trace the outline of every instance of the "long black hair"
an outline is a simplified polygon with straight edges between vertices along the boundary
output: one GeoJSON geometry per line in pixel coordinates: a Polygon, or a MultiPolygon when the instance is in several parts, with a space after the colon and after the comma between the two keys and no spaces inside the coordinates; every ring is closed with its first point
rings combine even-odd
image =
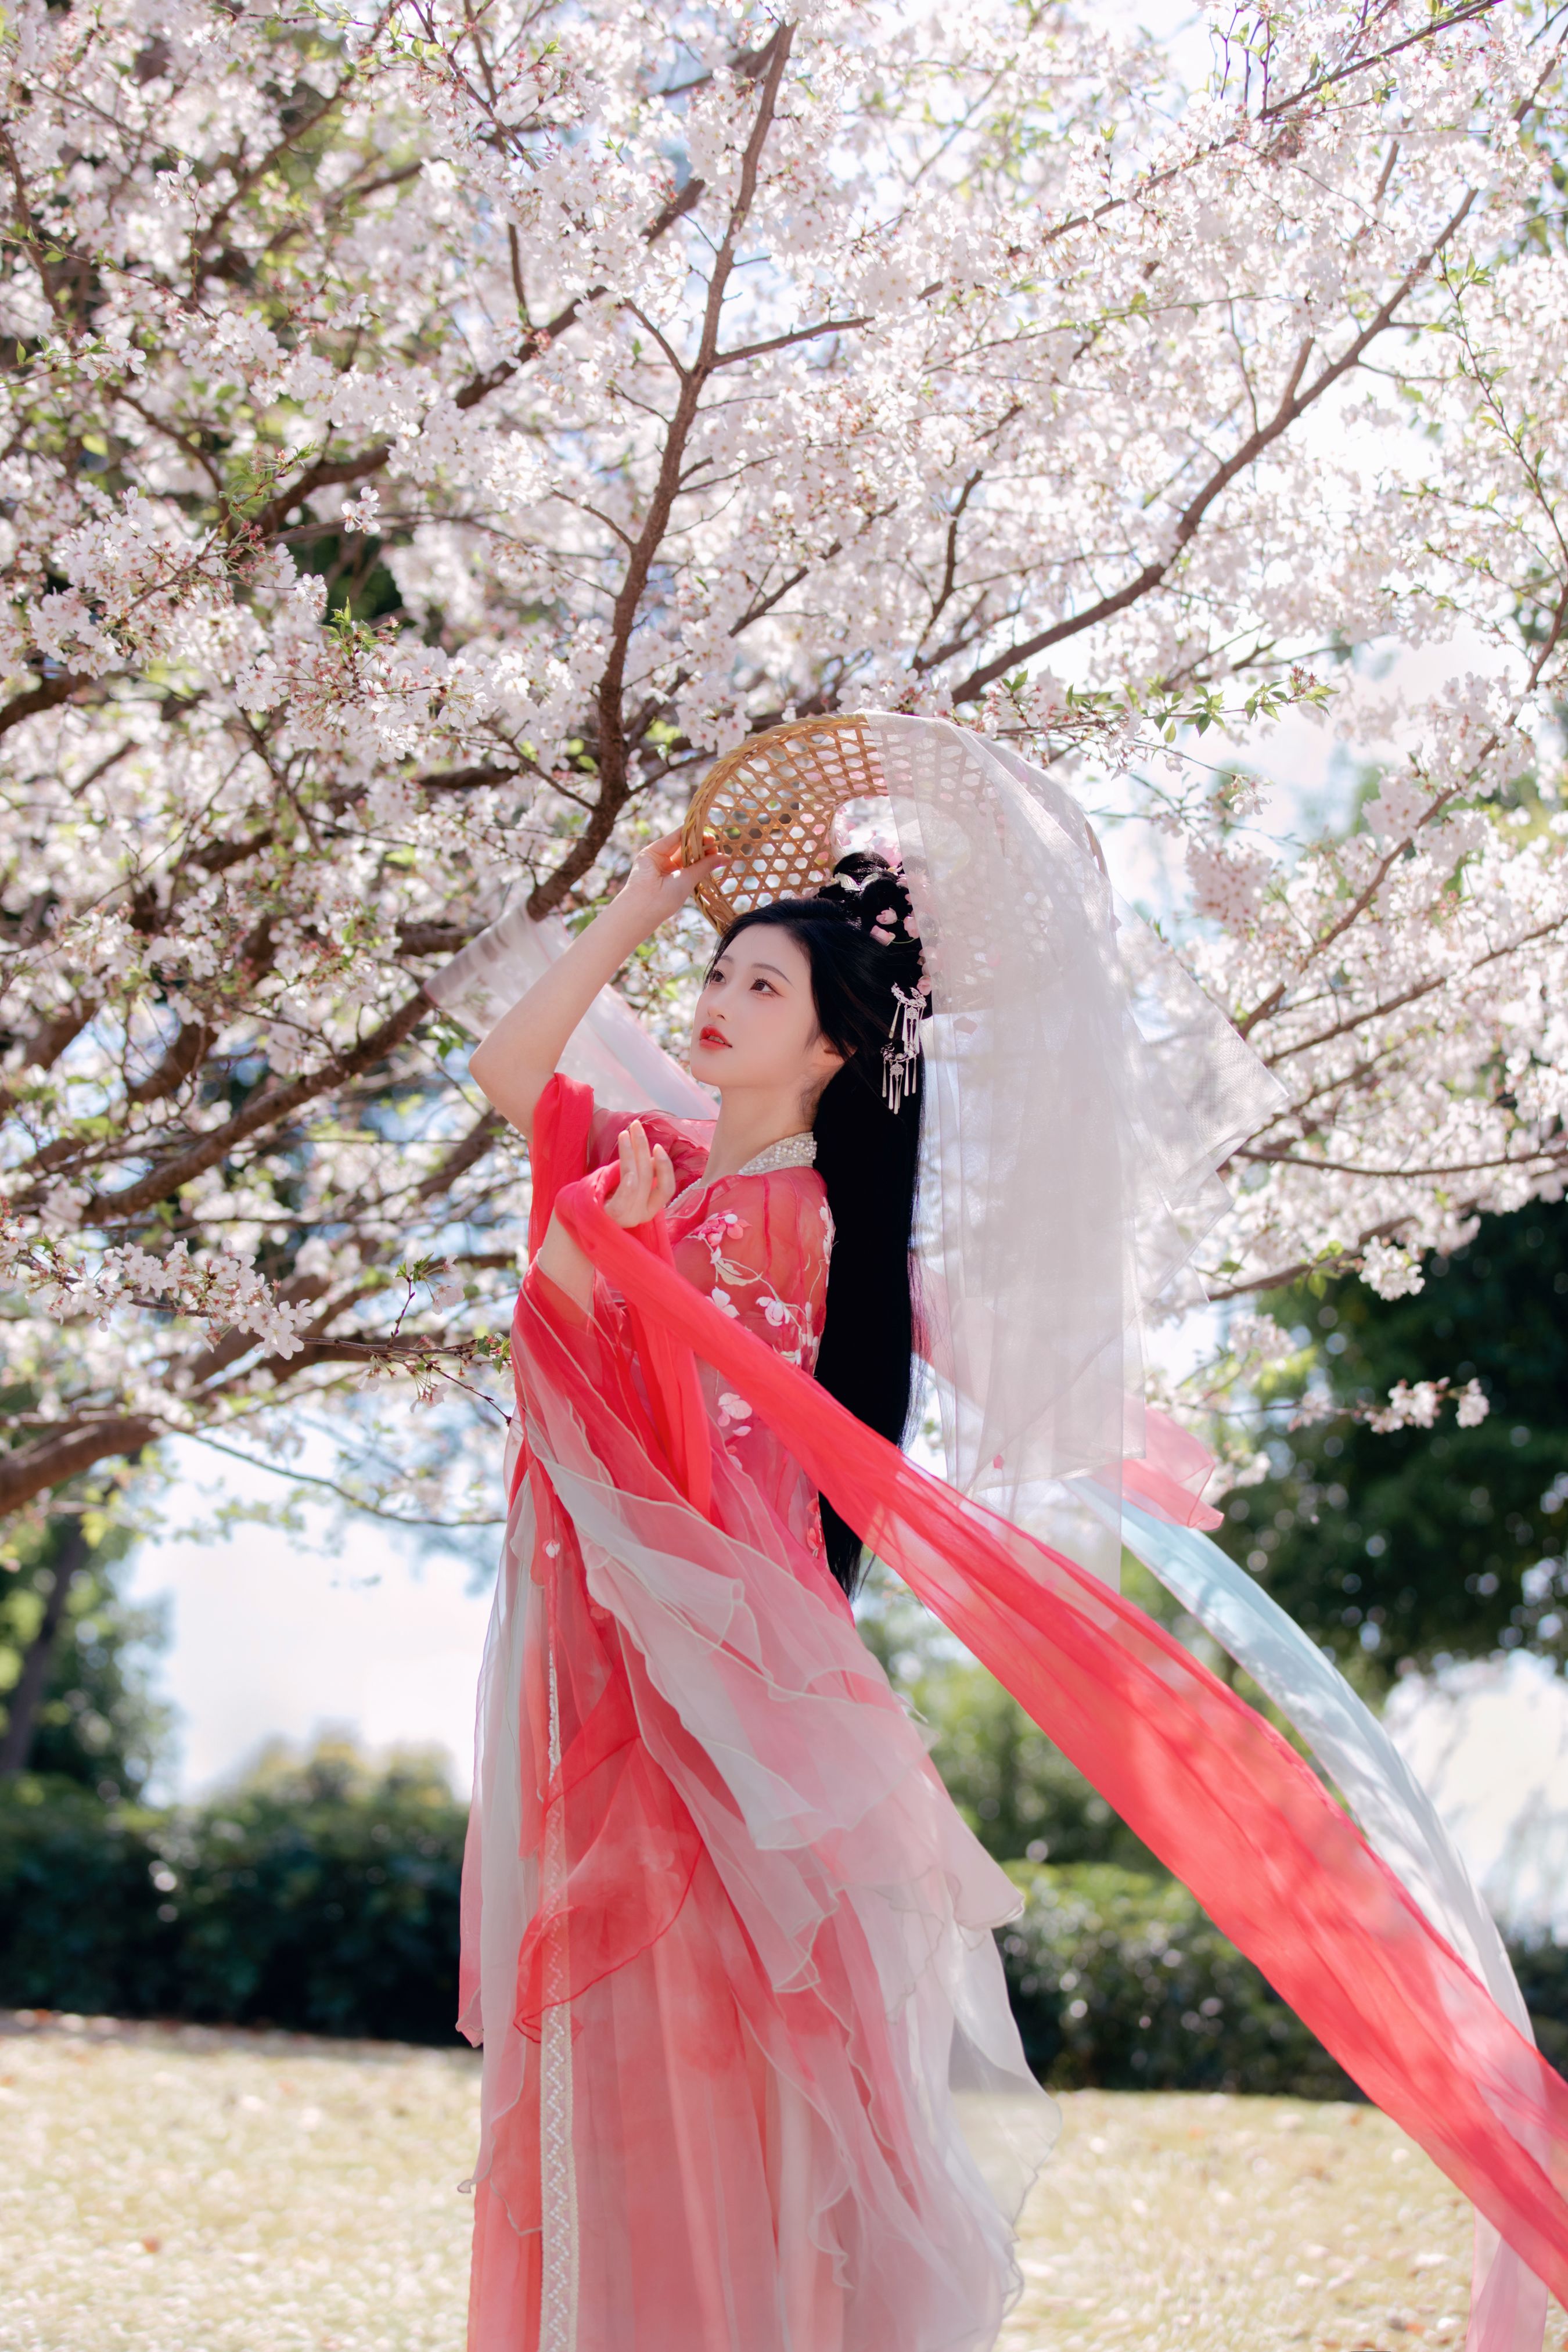
{"type": "MultiPolygon", "coordinates": [[[[894,988],[911,993],[921,988],[921,952],[903,878],[879,856],[858,852],[839,861],[828,884],[812,897],[779,900],[742,916],[724,935],[718,956],[743,931],[766,923],[785,929],[807,953],[819,1030],[845,1061],[823,1091],[815,1114],[816,1166],[824,1181],[835,1229],[816,1380],[850,1412],[893,1444],[902,1444],[910,1413],[916,1310],[911,1249],[919,1164],[922,1095],[918,1063],[897,1109],[890,1108],[884,1087],[884,1057],[901,1010],[894,988]]],[[[863,1541],[824,1497],[821,1506],[826,1553],[834,1576],[852,1597],[862,1575],[863,1541]]]]}

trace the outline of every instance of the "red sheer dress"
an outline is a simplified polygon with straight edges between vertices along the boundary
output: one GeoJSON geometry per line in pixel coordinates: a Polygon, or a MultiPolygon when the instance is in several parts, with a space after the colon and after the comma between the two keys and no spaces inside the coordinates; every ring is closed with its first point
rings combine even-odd
{"type": "MultiPolygon", "coordinates": [[[[991,2343],[1016,2281],[1009,2220],[1054,2130],[1054,2109],[1026,2072],[990,1929],[1017,1908],[1015,1890],[963,1825],[825,1561],[816,1489],[739,1382],[669,1357],[654,1328],[600,1276],[585,1314],[535,1270],[523,1282],[512,1335],[520,1408],[507,1548],[482,1685],[477,1798],[465,1885],[465,2029],[486,2044],[470,2326],[479,2352],[953,2352],[991,2343]]],[[[680,1189],[665,1222],[672,1264],[691,1289],[786,1365],[811,1371],[821,1337],[832,1229],[823,1182],[788,1143],[734,1177],[702,1181],[710,1129],[650,1116],[644,1124],[671,1151],[680,1189]]],[[[535,1241],[560,1187],[612,1160],[623,1119],[595,1113],[586,1091],[555,1080],[535,1129],[535,1241]]]]}
{"type": "MultiPolygon", "coordinates": [[[[1016,2281],[1010,2221],[1052,2136],[1054,2111],[1024,2066],[991,1930],[1017,1908],[1011,1884],[964,1828],[824,1562],[816,1496],[825,1494],[1057,1742],[1378,2103],[1413,2136],[1561,2300],[1568,2299],[1568,2092],[1298,1755],[1170,1633],[1083,1568],[921,1470],[846,1412],[812,1380],[832,1240],[821,1183],[805,1167],[771,1166],[702,1183],[708,1129],[650,1118],[683,1187],[668,1216],[626,1234],[603,1213],[616,1128],[584,1088],[556,1078],[541,1104],[533,1147],[535,1247],[553,1207],[596,1269],[586,1313],[531,1271],[512,1326],[517,1392],[508,1535],[486,1654],[464,1910],[464,2030],[485,2046],[470,2322],[471,2352],[977,2352],[993,2342],[1016,2281]]],[[[1507,2317],[1484,2325],[1485,2352],[1520,2352],[1525,2338],[1507,2317]]]]}

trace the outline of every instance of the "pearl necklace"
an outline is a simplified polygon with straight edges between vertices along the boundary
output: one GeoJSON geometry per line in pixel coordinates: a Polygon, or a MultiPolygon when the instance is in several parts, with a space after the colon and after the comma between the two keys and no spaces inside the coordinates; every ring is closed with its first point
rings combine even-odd
{"type": "Polygon", "coordinates": [[[747,1161],[736,1173],[743,1175],[766,1173],[792,1167],[808,1167],[814,1164],[816,1155],[816,1139],[813,1133],[805,1132],[781,1139],[747,1161]]]}
{"type": "MultiPolygon", "coordinates": [[[[769,1173],[790,1168],[813,1166],[816,1156],[816,1140],[813,1133],[805,1132],[779,1139],[749,1160],[735,1174],[741,1176],[769,1173]]],[[[721,1178],[710,1180],[705,1176],[686,1186],[669,1204],[668,1214],[678,1212],[690,1200],[721,1178]]]]}

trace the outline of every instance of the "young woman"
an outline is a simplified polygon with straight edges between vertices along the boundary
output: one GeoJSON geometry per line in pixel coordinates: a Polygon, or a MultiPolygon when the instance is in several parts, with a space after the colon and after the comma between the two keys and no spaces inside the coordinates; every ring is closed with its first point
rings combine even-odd
{"type": "MultiPolygon", "coordinates": [[[[1102,863],[1068,797],[1011,754],[940,721],[866,721],[894,803],[910,885],[878,859],[847,858],[818,896],[760,907],[725,934],[696,1004],[690,1066],[719,1095],[716,1120],[609,1112],[557,1067],[604,986],[697,882],[672,838],[641,854],[622,893],[487,1031],[472,1075],[531,1143],[531,1259],[512,1328],[517,1396],[507,1540],[481,1683],[479,1753],[465,1884],[463,2030],[485,2045],[470,2352],[983,2352],[1017,2285],[1010,2224],[1054,2134],[1054,2110],[1024,2066],[991,1930],[1017,1908],[1013,1888],[958,1819],[908,1715],[857,1633],[850,1603],[865,1541],[956,1632],[1484,2215],[1472,2352],[1539,2346],[1545,2289],[1568,2294],[1568,2092],[1488,1990],[1487,1923],[1421,1804],[1319,1654],[1194,1530],[1204,1516],[1142,1415],[1128,1331],[1213,1212],[1215,1168],[1258,1100],[1258,1067],[1214,1009],[1110,902],[1102,863]],[[1394,1866],[1379,1858],[1300,1756],[1177,1641],[1089,1570],[1025,1529],[1066,1486],[1123,1533],[1306,1732],[1394,1866]],[[915,1339],[941,1373],[953,1490],[901,1454],[915,1339]],[[922,1118],[931,1128],[921,1244],[933,1286],[913,1314],[910,1225],[922,1118]]],[[[456,1010],[511,956],[541,961],[505,919],[430,988],[456,1010]]]]}
{"type": "MultiPolygon", "coordinates": [[[[863,1547],[746,1397],[709,1366],[697,1372],[699,1428],[674,1426],[667,1370],[636,1314],[596,1273],[552,1203],[563,1184],[600,1168],[605,1215],[626,1233],[663,1229],[675,1269],[694,1292],[897,1444],[911,1397],[910,1236],[921,1097],[893,1034],[903,999],[919,1004],[920,952],[903,886],[879,859],[848,858],[825,892],[742,919],[724,939],[697,1001],[689,1065],[720,1096],[712,1125],[604,1114],[554,1069],[596,992],[696,884],[671,838],[642,852],[622,893],[489,1034],[470,1065],[477,1083],[533,1144],[536,1246],[513,1328],[522,1426],[502,1629],[488,1667],[497,1718],[522,1703],[516,1845],[473,1863],[497,1986],[482,1983],[488,2100],[476,2221],[471,2341],[479,2352],[568,2346],[613,2352],[928,2352],[991,2343],[1015,2278],[1008,2219],[1055,2122],[1020,2053],[990,1928],[1016,1910],[1016,1892],[964,1827],[850,1613],[863,1547]],[[952,2084],[981,2103],[963,2137],[952,2084]]],[[[515,1769],[504,1722],[493,1721],[481,1773],[515,1769]]]]}

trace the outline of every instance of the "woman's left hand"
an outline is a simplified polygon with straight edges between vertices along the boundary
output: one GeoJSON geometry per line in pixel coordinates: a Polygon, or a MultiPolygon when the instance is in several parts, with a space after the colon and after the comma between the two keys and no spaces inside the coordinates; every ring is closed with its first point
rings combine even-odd
{"type": "Polygon", "coordinates": [[[676,1191],[674,1171],[668,1153],[662,1145],[650,1146],[640,1120],[634,1120],[618,1137],[619,1181],[605,1201],[605,1211],[614,1223],[627,1229],[642,1224],[668,1206],[676,1191]]]}

